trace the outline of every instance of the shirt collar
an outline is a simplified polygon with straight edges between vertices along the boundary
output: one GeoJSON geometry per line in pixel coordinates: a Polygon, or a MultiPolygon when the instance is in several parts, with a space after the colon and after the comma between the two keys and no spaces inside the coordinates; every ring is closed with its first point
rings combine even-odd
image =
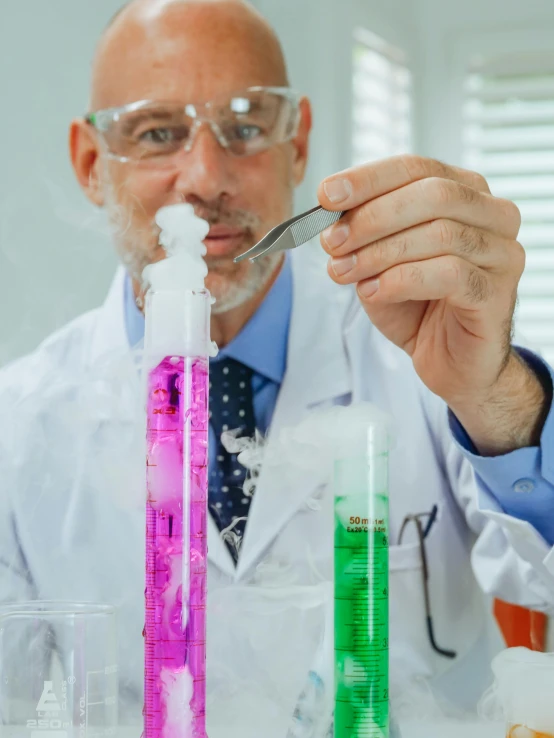
{"type": "MultiPolygon", "coordinates": [[[[287,349],[292,303],[292,271],[290,255],[286,254],[280,273],[259,308],[235,338],[220,351],[215,361],[228,357],[241,362],[257,373],[276,383],[281,384],[285,373],[287,357],[287,349]]],[[[144,336],[144,317],[136,304],[130,278],[126,276],[124,298],[126,327],[129,344],[133,347],[140,343],[144,336]]]]}
{"type": "Polygon", "coordinates": [[[281,271],[261,305],[236,337],[220,351],[216,360],[226,357],[242,362],[255,372],[278,384],[282,383],[286,367],[288,338],[292,305],[292,270],[290,256],[286,254],[281,271]]]}

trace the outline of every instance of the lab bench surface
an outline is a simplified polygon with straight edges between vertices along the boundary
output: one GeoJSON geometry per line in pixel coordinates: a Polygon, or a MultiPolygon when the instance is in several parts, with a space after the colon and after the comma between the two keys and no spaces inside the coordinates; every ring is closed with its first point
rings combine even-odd
{"type": "Polygon", "coordinates": [[[435,722],[431,723],[423,722],[400,724],[402,738],[505,738],[506,734],[505,728],[501,723],[445,722],[435,722]]]}
{"type": "MultiPolygon", "coordinates": [[[[401,738],[505,738],[506,733],[502,725],[498,723],[446,722],[416,722],[401,724],[401,738]]],[[[120,728],[118,732],[118,738],[140,738],[141,731],[136,728],[120,728]]]]}

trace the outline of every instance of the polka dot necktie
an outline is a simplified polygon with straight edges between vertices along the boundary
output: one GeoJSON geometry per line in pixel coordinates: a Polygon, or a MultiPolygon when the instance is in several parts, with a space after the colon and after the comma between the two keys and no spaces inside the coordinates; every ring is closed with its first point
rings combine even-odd
{"type": "Polygon", "coordinates": [[[209,484],[209,509],[236,564],[238,559],[251,499],[242,489],[246,478],[246,469],[237,461],[237,454],[228,453],[221,442],[221,436],[224,431],[240,429],[239,436],[253,437],[255,432],[255,422],[251,381],[253,373],[251,369],[234,359],[227,358],[210,364],[210,396],[209,400],[210,422],[216,437],[215,463],[210,473],[209,484]]]}

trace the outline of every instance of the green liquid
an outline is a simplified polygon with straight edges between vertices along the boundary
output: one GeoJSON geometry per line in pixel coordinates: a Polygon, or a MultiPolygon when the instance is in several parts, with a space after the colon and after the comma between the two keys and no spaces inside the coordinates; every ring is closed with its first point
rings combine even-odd
{"type": "Polygon", "coordinates": [[[389,693],[388,562],[388,501],[386,496],[367,495],[361,496],[335,497],[335,699],[334,738],[389,738],[389,693]]]}

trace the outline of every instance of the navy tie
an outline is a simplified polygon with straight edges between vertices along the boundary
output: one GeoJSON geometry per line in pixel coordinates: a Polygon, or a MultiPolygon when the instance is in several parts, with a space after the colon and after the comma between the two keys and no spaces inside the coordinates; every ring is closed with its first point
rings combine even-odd
{"type": "Polygon", "coordinates": [[[209,479],[209,509],[236,564],[238,559],[251,499],[242,489],[246,478],[246,469],[237,461],[237,454],[228,453],[221,442],[221,434],[226,431],[240,430],[239,436],[253,437],[255,433],[255,421],[251,380],[253,372],[250,368],[233,359],[227,358],[210,364],[210,422],[216,438],[216,458],[209,479]]]}

